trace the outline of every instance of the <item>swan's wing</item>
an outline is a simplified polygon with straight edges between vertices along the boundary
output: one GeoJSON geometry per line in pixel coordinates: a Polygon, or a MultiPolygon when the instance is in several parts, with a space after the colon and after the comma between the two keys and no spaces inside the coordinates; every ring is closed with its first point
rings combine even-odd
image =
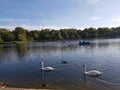
{"type": "Polygon", "coordinates": [[[54,68],[50,67],[45,67],[45,70],[54,70],[54,68]]]}
{"type": "Polygon", "coordinates": [[[99,75],[103,74],[99,71],[95,70],[91,70],[91,71],[86,72],[86,74],[91,75],[99,75]]]}

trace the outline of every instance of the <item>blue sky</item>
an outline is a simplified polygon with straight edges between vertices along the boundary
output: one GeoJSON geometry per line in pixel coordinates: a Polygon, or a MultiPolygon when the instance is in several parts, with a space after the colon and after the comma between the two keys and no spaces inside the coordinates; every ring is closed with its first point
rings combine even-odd
{"type": "Polygon", "coordinates": [[[28,29],[32,29],[51,28],[55,29],[64,28],[79,28],[84,29],[82,28],[97,27],[115,27],[120,26],[120,0],[0,0],[0,27],[8,28],[12,29],[16,27],[16,26],[20,26],[25,28],[28,29]]]}

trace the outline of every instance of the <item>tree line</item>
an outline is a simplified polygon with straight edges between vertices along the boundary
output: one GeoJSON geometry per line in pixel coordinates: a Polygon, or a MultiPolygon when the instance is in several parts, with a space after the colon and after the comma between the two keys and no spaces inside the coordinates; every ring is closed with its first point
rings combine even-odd
{"type": "Polygon", "coordinates": [[[84,30],[78,29],[64,29],[56,30],[52,29],[54,30],[48,29],[36,30],[32,30],[30,31],[21,27],[16,27],[15,29],[11,31],[3,28],[0,28],[0,42],[5,42],[20,41],[51,41],[64,40],[68,40],[83,39],[93,38],[108,37],[120,37],[120,27],[112,28],[105,27],[101,28],[86,28],[84,30]]]}

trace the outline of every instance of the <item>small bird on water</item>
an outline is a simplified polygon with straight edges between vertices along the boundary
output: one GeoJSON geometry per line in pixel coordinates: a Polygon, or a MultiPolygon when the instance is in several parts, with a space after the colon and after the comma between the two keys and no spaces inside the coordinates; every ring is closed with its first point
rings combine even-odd
{"type": "Polygon", "coordinates": [[[62,64],[67,64],[68,62],[66,60],[62,60],[62,64]]]}

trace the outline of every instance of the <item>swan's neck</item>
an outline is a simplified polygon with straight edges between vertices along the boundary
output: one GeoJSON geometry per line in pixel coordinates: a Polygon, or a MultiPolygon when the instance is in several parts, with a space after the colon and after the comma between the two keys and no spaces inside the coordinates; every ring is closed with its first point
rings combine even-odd
{"type": "Polygon", "coordinates": [[[44,69],[44,64],[45,63],[41,62],[41,68],[44,69]]]}

